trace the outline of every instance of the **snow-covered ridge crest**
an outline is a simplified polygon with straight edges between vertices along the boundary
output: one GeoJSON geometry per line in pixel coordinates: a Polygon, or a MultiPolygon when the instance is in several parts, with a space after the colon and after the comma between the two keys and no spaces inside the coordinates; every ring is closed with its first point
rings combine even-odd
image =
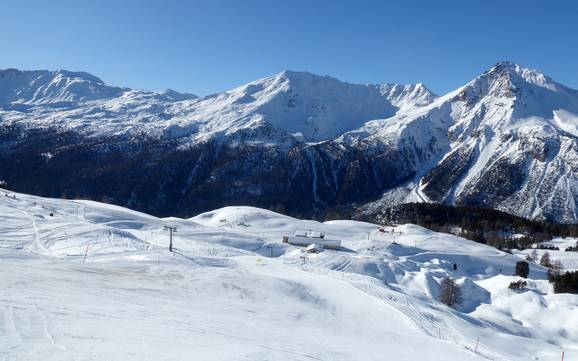
{"type": "Polygon", "coordinates": [[[503,61],[498,63],[479,77],[499,77],[504,75],[508,75],[512,83],[520,85],[525,82],[551,90],[556,91],[564,90],[564,87],[554,81],[549,77],[537,70],[519,65],[509,61],[503,61]]]}
{"type": "Polygon", "coordinates": [[[399,108],[404,108],[414,106],[422,106],[427,105],[434,101],[438,96],[421,83],[404,85],[396,84],[388,84],[380,85],[380,90],[393,104],[399,108]]]}
{"type": "Polygon", "coordinates": [[[110,100],[125,97],[134,97],[136,93],[142,97],[157,98],[167,102],[194,99],[195,95],[177,92],[169,89],[161,93],[110,86],[104,83],[100,78],[85,72],[74,72],[65,70],[49,71],[45,70],[25,71],[14,69],[0,70],[0,106],[15,105],[42,106],[56,106],[63,109],[80,106],[85,103],[110,100]]]}
{"type": "Polygon", "coordinates": [[[28,122],[41,126],[55,126],[81,130],[86,133],[100,135],[143,133],[153,137],[190,137],[190,142],[206,141],[212,138],[248,131],[257,134],[270,134],[270,141],[280,143],[288,136],[293,136],[296,141],[311,141],[330,140],[347,131],[358,128],[371,119],[391,117],[402,107],[426,104],[436,97],[422,85],[400,86],[396,85],[378,86],[345,83],[328,76],[320,76],[306,72],[284,71],[278,74],[258,80],[231,90],[200,98],[190,94],[183,94],[170,90],[160,93],[107,86],[98,78],[86,73],[76,73],[64,71],[21,71],[10,69],[0,72],[0,107],[12,112],[3,117],[5,121],[19,123],[28,122]]]}
{"type": "Polygon", "coordinates": [[[321,76],[306,72],[284,71],[273,76],[257,80],[229,91],[204,98],[194,105],[194,109],[183,119],[184,123],[197,122],[201,124],[200,133],[215,134],[230,133],[254,124],[267,124],[291,135],[298,140],[311,141],[330,140],[347,131],[358,128],[369,120],[392,116],[403,106],[411,105],[413,100],[425,103],[436,97],[424,87],[408,86],[400,86],[391,92],[376,85],[366,85],[346,83],[329,76],[321,76]]]}
{"type": "Polygon", "coordinates": [[[63,70],[53,71],[21,71],[14,69],[0,70],[0,104],[18,103],[25,104],[34,104],[38,105],[43,104],[86,101],[116,97],[121,95],[125,89],[107,86],[102,80],[90,74],[83,72],[72,72],[63,70]]]}

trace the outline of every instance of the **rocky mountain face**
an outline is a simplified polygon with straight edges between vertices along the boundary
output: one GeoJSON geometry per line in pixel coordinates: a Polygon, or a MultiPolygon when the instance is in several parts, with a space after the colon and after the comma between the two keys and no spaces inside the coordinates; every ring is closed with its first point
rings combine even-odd
{"type": "Polygon", "coordinates": [[[538,72],[504,61],[461,88],[439,98],[422,85],[360,85],[344,83],[330,77],[287,71],[228,91],[201,98],[172,91],[161,93],[110,87],[87,73],[0,71],[0,179],[14,190],[49,196],[80,197],[106,201],[161,215],[187,215],[231,204],[246,204],[281,210],[294,215],[317,215],[338,212],[373,213],[388,205],[413,201],[492,207],[529,218],[546,218],[562,222],[577,222],[576,205],[578,190],[578,93],[559,84],[538,72]]]}
{"type": "MultiPolygon", "coordinates": [[[[528,218],[549,219],[564,222],[577,222],[576,204],[578,192],[578,92],[556,83],[539,72],[503,61],[463,87],[438,99],[417,111],[401,114],[387,120],[388,126],[382,124],[385,134],[391,134],[392,124],[400,124],[404,131],[426,124],[427,131],[420,130],[417,134],[421,136],[430,133],[447,134],[439,151],[430,154],[436,165],[420,163],[416,168],[421,170],[419,176],[404,186],[388,191],[381,200],[367,206],[366,212],[385,203],[397,202],[402,203],[411,200],[493,208],[528,218]]],[[[417,139],[416,148],[430,152],[423,139],[417,139]]],[[[408,139],[399,132],[393,137],[398,143],[408,139]]],[[[383,140],[384,133],[376,137],[383,140]]],[[[410,141],[416,139],[412,134],[410,141]]]]}

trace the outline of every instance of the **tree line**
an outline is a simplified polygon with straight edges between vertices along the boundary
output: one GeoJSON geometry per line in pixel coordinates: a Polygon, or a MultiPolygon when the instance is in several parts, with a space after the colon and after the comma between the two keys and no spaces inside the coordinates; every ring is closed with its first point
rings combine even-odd
{"type": "MultiPolygon", "coordinates": [[[[569,293],[578,294],[578,271],[572,271],[562,272],[563,266],[560,260],[552,260],[548,252],[546,252],[539,258],[539,264],[548,269],[548,280],[553,285],[554,293],[569,293]]],[[[519,261],[516,265],[514,274],[523,278],[527,278],[529,274],[529,266],[528,261],[536,262],[538,261],[536,256],[533,251],[527,258],[527,261],[519,261]]],[[[527,286],[527,282],[524,280],[519,280],[510,283],[509,288],[513,290],[522,290],[527,286]]]]}
{"type": "Polygon", "coordinates": [[[555,223],[544,220],[530,220],[497,210],[473,207],[457,207],[431,203],[408,203],[385,209],[369,220],[383,225],[411,223],[419,225],[438,232],[452,233],[477,242],[487,244],[500,249],[528,249],[532,244],[550,240],[555,237],[578,237],[578,224],[563,224],[555,223]]]}

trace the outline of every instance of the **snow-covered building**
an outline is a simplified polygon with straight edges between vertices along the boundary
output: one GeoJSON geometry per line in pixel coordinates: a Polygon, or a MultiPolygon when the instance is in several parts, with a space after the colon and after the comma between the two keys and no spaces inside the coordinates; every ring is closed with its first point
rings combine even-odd
{"type": "Polygon", "coordinates": [[[323,252],[324,248],[324,246],[317,243],[315,243],[308,245],[306,248],[306,252],[309,253],[319,253],[323,252]]]}
{"type": "Polygon", "coordinates": [[[325,248],[336,249],[341,247],[341,240],[329,239],[325,238],[325,234],[323,232],[308,230],[296,230],[293,236],[283,236],[283,242],[299,246],[308,246],[314,244],[316,244],[325,248]]]}
{"type": "Polygon", "coordinates": [[[325,236],[323,232],[310,230],[296,230],[294,233],[295,236],[300,237],[319,238],[324,238],[325,236]]]}

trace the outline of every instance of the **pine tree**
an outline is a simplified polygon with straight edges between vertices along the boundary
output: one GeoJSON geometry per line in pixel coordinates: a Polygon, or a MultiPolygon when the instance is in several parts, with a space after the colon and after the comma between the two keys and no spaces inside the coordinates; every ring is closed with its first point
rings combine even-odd
{"type": "Polygon", "coordinates": [[[442,280],[440,287],[440,301],[450,307],[455,307],[459,306],[462,302],[462,294],[460,286],[452,279],[447,277],[442,280]]]}
{"type": "Polygon", "coordinates": [[[520,280],[516,281],[512,281],[509,285],[509,289],[516,291],[522,290],[526,288],[527,284],[527,281],[523,280],[520,280]]]}
{"type": "Polygon", "coordinates": [[[573,271],[571,272],[565,272],[565,274],[550,278],[550,282],[554,283],[554,293],[571,293],[578,294],[578,271],[573,271]]]}
{"type": "Polygon", "coordinates": [[[525,278],[527,278],[527,277],[529,273],[529,266],[527,262],[523,261],[520,261],[516,263],[515,271],[515,275],[525,278]]]}

